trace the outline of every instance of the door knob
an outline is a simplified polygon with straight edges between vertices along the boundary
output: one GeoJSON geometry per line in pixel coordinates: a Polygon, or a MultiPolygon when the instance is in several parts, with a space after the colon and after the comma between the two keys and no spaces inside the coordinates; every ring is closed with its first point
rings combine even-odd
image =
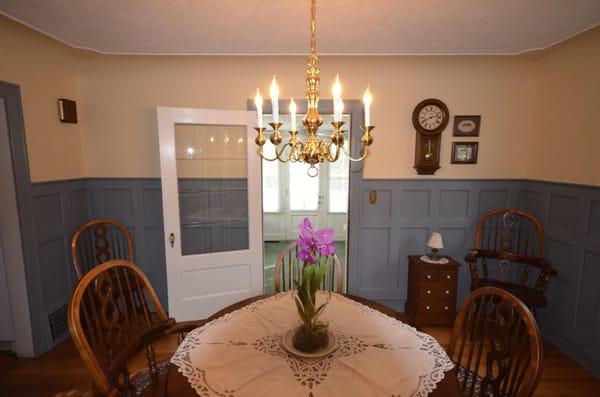
{"type": "Polygon", "coordinates": [[[171,245],[172,249],[174,247],[175,237],[174,233],[170,233],[169,237],[169,241],[171,245]]]}

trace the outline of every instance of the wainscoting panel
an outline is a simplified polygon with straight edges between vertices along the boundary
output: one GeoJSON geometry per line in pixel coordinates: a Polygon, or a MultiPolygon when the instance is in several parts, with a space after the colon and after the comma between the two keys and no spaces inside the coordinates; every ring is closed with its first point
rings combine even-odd
{"type": "Polygon", "coordinates": [[[70,254],[70,239],[72,234],[77,227],[91,217],[91,197],[85,180],[68,180],[33,184],[32,189],[32,195],[34,218],[36,226],[35,235],[35,245],[37,252],[42,299],[43,305],[40,312],[31,314],[39,316],[42,329],[38,330],[41,334],[43,351],[48,350],[68,336],[68,330],[66,326],[66,317],[62,314],[72,291],[76,283],[76,277],[70,254]]]}
{"type": "Polygon", "coordinates": [[[365,290],[369,290],[372,295],[379,295],[379,290],[385,290],[389,288],[394,288],[394,284],[390,285],[388,283],[393,280],[395,274],[390,274],[390,271],[398,271],[390,266],[390,229],[385,227],[378,228],[365,228],[361,230],[363,237],[371,243],[365,244],[360,251],[360,262],[365,265],[360,268],[359,279],[361,284],[365,290]]]}

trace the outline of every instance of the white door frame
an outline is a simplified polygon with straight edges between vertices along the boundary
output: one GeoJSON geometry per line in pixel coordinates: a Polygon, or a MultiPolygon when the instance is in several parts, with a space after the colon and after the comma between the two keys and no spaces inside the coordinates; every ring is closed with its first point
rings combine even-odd
{"type": "Polygon", "coordinates": [[[158,107],[157,112],[160,146],[161,180],[163,205],[165,249],[167,268],[168,298],[170,315],[181,321],[205,318],[229,304],[263,293],[262,200],[262,183],[260,159],[255,148],[252,125],[255,120],[255,112],[245,111],[158,107]],[[247,148],[248,229],[249,248],[244,250],[211,253],[196,255],[182,255],[180,232],[181,228],[175,146],[175,124],[226,125],[246,126],[247,130],[246,140],[247,148]],[[191,279],[207,281],[198,274],[213,275],[223,269],[227,269],[214,279],[227,282],[236,277],[236,284],[229,290],[212,284],[213,290],[206,293],[189,285],[191,279]],[[176,237],[172,248],[169,237],[172,232],[176,237]],[[247,277],[240,281],[239,277],[247,277]]]}

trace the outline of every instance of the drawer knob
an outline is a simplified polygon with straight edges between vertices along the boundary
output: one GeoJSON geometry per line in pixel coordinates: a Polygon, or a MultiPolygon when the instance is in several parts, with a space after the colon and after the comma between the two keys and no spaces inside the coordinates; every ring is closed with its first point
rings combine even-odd
{"type": "Polygon", "coordinates": [[[428,304],[426,307],[426,310],[430,310],[430,306],[428,304]]]}
{"type": "Polygon", "coordinates": [[[429,273],[427,276],[427,279],[431,279],[431,275],[429,273]]]}
{"type": "Polygon", "coordinates": [[[446,295],[449,295],[451,293],[449,292],[451,291],[447,290],[445,291],[446,295]]]}
{"type": "Polygon", "coordinates": [[[446,275],[446,279],[451,279],[451,275],[446,275]]]}
{"type": "Polygon", "coordinates": [[[429,296],[431,294],[431,290],[427,290],[426,292],[429,296]]]}
{"type": "Polygon", "coordinates": [[[449,310],[449,307],[448,306],[444,306],[444,310],[447,310],[445,311],[449,310]]]}

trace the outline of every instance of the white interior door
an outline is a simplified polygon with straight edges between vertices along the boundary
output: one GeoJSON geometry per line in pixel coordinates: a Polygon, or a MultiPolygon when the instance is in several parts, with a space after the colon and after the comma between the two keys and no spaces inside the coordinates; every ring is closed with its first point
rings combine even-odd
{"type": "Polygon", "coordinates": [[[255,113],[246,111],[216,110],[158,107],[157,114],[159,133],[165,243],[167,267],[169,312],[171,316],[180,321],[205,318],[228,305],[263,292],[262,245],[261,169],[254,142],[252,125],[255,120],[255,113]]]}

